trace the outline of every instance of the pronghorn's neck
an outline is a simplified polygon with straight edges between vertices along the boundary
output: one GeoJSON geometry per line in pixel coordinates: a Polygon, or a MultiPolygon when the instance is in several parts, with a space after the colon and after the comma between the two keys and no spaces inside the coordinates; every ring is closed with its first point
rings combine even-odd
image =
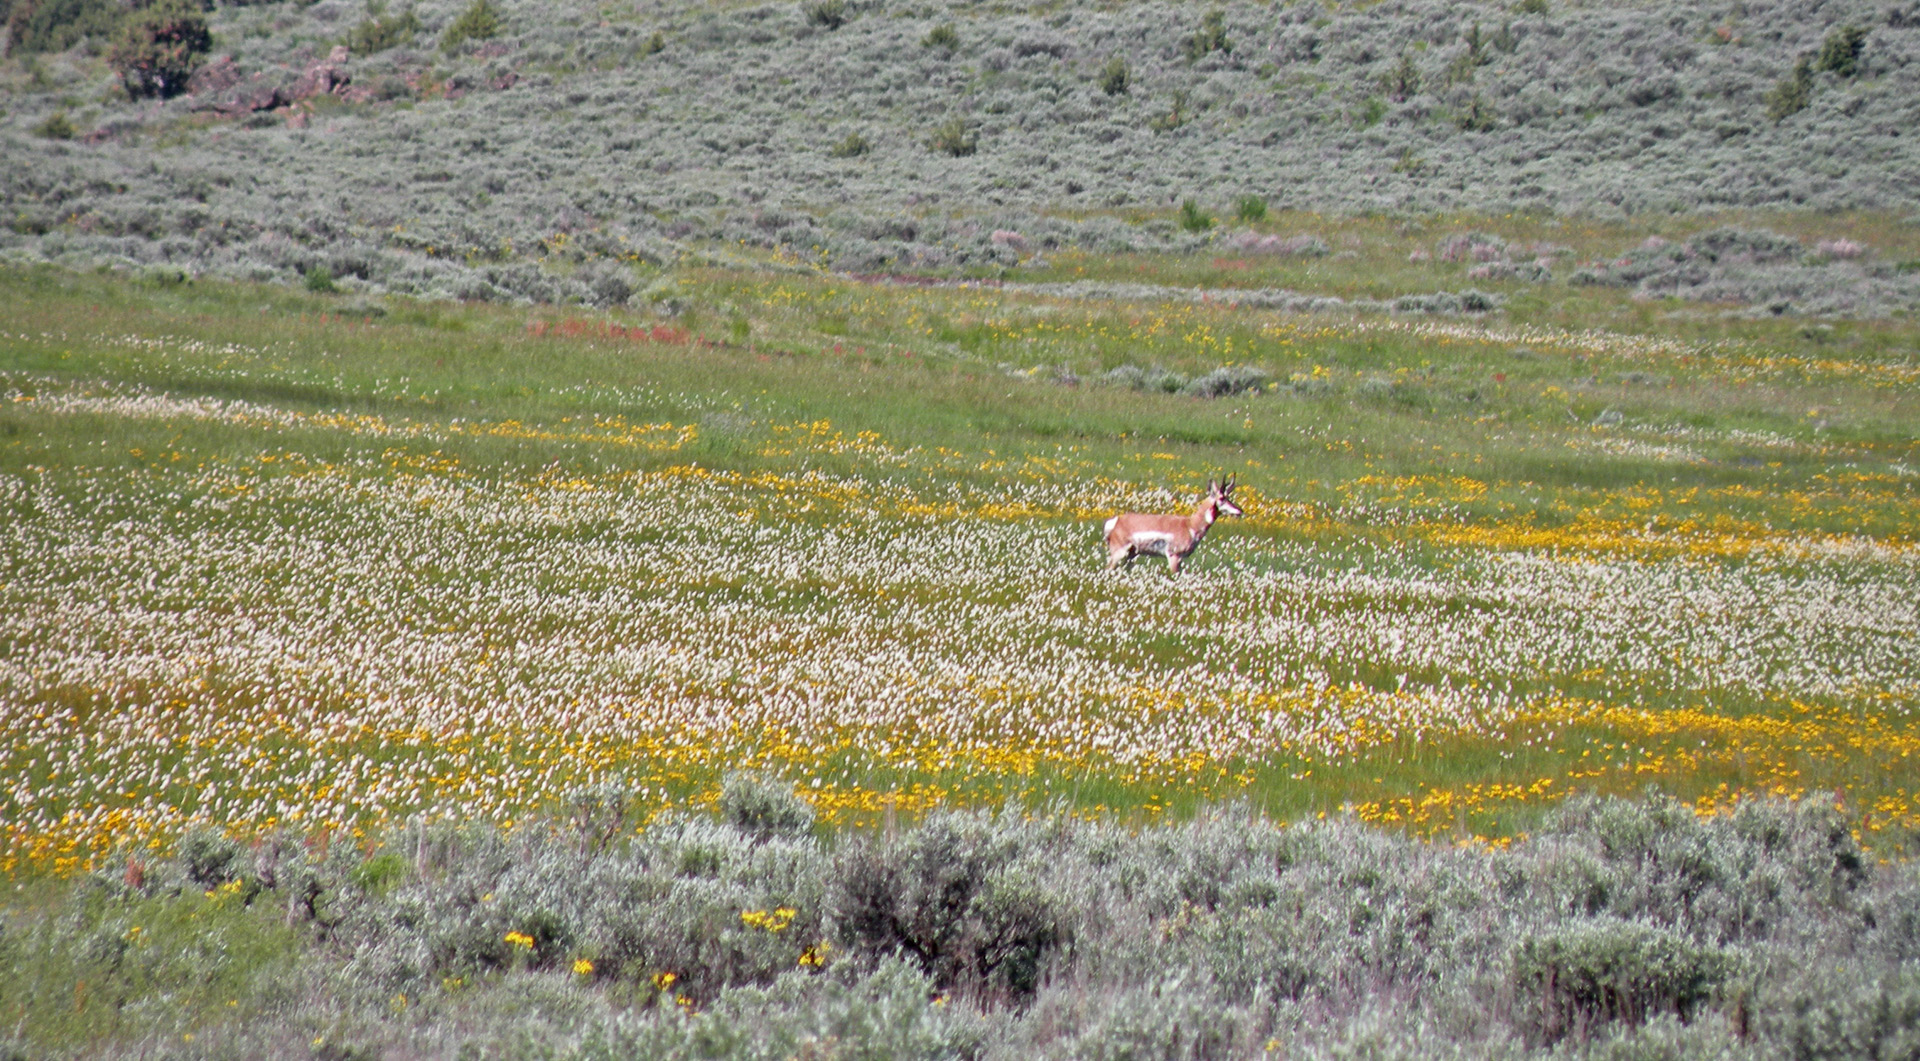
{"type": "Polygon", "coordinates": [[[1199,505],[1187,521],[1191,540],[1196,543],[1205,535],[1217,518],[1218,512],[1218,503],[1216,498],[1208,496],[1199,505]]]}

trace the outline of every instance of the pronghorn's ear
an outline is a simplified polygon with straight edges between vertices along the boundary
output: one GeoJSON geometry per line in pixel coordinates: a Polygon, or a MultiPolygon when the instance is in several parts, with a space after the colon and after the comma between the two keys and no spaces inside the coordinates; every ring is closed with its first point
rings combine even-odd
{"type": "Polygon", "coordinates": [[[1219,488],[1217,480],[1210,478],[1208,486],[1209,493],[1217,493],[1219,488]]]}

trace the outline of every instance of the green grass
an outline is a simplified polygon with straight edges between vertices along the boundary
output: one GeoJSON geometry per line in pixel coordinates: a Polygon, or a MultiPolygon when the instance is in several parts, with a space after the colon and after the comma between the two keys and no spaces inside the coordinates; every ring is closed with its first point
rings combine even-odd
{"type": "MultiPolygon", "coordinates": [[[[901,790],[960,804],[1064,798],[1090,812],[1159,815],[1238,798],[1285,817],[1350,807],[1418,829],[1510,834],[1567,790],[1635,792],[1651,780],[1691,799],[1838,788],[1912,814],[1910,666],[1885,655],[1911,631],[1818,625],[1799,649],[1743,619],[1750,600],[1703,603],[1697,620],[1646,614],[1646,630],[1593,628],[1560,596],[1534,603],[1517,564],[1556,557],[1650,579],[1684,611],[1695,564],[1719,593],[1817,595],[1824,584],[1891,601],[1912,585],[1916,413],[1909,322],[1803,324],[1673,315],[1605,290],[1515,296],[1502,313],[1419,331],[1394,318],[1086,301],[981,288],[874,286],[826,275],[693,268],[677,274],[687,315],[385,301],[378,310],[315,291],[30,270],[0,272],[0,373],[18,398],[0,407],[0,506],[48,552],[15,553],[4,654],[26,659],[66,608],[96,616],[60,652],[115,659],[118,641],[178,662],[109,680],[17,678],[9,697],[70,729],[10,728],[0,759],[54,805],[126,809],[119,827],[15,835],[16,868],[77,865],[103,846],[169,836],[180,816],[206,812],[251,829],[337,783],[359,792],[386,771],[411,786],[360,802],[341,828],[475,798],[495,820],[539,809],[559,784],[622,775],[675,803],[709,800],[722,771],[742,764],[820,778],[846,798],[828,821],[871,818],[901,790]],[[1239,710],[1187,675],[1267,674],[1274,689],[1348,690],[1384,711],[1400,691],[1501,690],[1518,714],[1498,724],[1388,717],[1341,752],[1289,745],[1128,765],[1069,734],[1058,750],[1021,719],[1173,732],[1183,713],[1239,710]],[[543,698],[549,685],[632,698],[617,717],[644,718],[662,702],[756,704],[756,682],[833,691],[869,645],[899,654],[901,688],[932,703],[1016,676],[1007,706],[936,716],[630,741],[543,698]],[[1174,612],[1151,559],[1122,576],[1100,576],[1091,523],[1126,504],[1184,505],[1207,477],[1238,473],[1254,517],[1219,529],[1193,560],[1210,609],[1196,627],[1174,612]],[[1230,361],[1263,368],[1280,388],[1212,401],[1100,385],[1094,377],[1120,363],[1198,374],[1230,361]],[[1796,718],[1812,679],[1717,677],[1719,667],[1855,668],[1818,739],[1741,736],[1730,718],[1796,718]],[[1063,652],[1137,675],[1154,706],[1137,714],[1112,692],[1017,690],[1063,652]],[[1568,645],[1619,646],[1609,670],[1470,649],[1474,637],[1522,645],[1530,623],[1568,645]],[[182,647],[196,624],[238,632],[260,622],[297,639],[295,660],[182,647]],[[70,793],[38,732],[91,733],[100,784],[70,793]],[[405,686],[396,695],[328,662],[348,645],[413,646],[381,665],[405,686]],[[245,403],[257,411],[142,413],[96,400],[112,393],[245,403]],[[252,728],[286,698],[345,727],[333,737],[252,728]],[[1290,614],[1328,644],[1248,640],[1229,624],[1290,614]],[[209,711],[247,751],[237,763],[209,762],[197,712],[209,711]],[[512,724],[414,715],[414,695],[512,715],[512,724]],[[722,565],[791,556],[792,571],[684,569],[679,556],[722,565]],[[1693,720],[1675,728],[1587,714],[1595,704],[1693,720]],[[1079,374],[1077,387],[1008,374],[1037,365],[1079,374]],[[1247,596],[1233,580],[1296,579],[1284,593],[1247,596]],[[839,541],[856,550],[851,569],[813,565],[839,541]],[[1867,544],[1881,555],[1820,559],[1832,542],[1867,544]],[[1393,646],[1394,626],[1439,640],[1433,650],[1393,646]],[[974,544],[907,559],[920,539],[974,544]],[[1845,643],[1862,637],[1876,655],[1848,664],[1845,643]],[[209,802],[206,780],[250,795],[209,802]],[[1134,631],[1090,620],[1131,614],[1134,631]],[[121,716],[155,727],[136,741],[121,716]],[[660,493],[683,480],[710,494],[660,493]],[[1879,725],[1862,737],[1840,715],[1879,725]]],[[[1433,288],[1401,246],[1443,235],[1448,225],[1267,217],[1263,231],[1315,230],[1358,257],[1274,264],[1251,278],[1200,259],[1054,258],[1056,275],[1215,286],[1235,278],[1353,297],[1433,288]]],[[[1471,224],[1546,239],[1538,223],[1498,219],[1471,224]]]]}

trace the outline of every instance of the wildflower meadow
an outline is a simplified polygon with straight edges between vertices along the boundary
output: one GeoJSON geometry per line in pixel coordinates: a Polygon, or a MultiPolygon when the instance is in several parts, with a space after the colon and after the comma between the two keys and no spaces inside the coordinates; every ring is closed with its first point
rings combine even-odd
{"type": "Polygon", "coordinates": [[[1397,309],[1394,290],[1329,295],[1320,310],[1221,285],[1210,259],[1066,259],[1047,283],[903,282],[816,270],[681,267],[651,309],[369,300],[365,295],[36,268],[1,274],[0,862],[21,896],[0,956],[22,971],[0,995],[25,1050],[129,1050],[163,1031],[176,1054],[454,1055],[480,1041],[566,1043],[571,1055],[785,1056],[809,1041],[890,1042],[889,1056],[1030,1056],[1159,1041],[1178,1057],[1414,1048],[1446,1029],[1462,1051],[1670,1042],[1687,1053],[1802,1042],[1832,1022],[1892,1035],[1907,980],[1865,979],[1841,996],[1806,954],[1894,969],[1915,838],[1916,587],[1912,333],[1905,323],[1704,314],[1591,284],[1560,303],[1397,309]],[[1208,481],[1233,474],[1243,517],[1222,520],[1175,577],[1155,558],[1106,570],[1101,524],[1121,511],[1189,511],[1208,481]],[[1299,902],[1330,926],[1382,922],[1353,944],[1315,930],[1225,954],[1319,865],[1299,902]],[[727,1013],[770,990],[768,1038],[729,1038],[727,1013]],[[1462,918],[1411,951],[1404,927],[1456,903],[1462,918]],[[1399,882],[1347,912],[1358,864],[1399,882]],[[1709,882],[1748,915],[1671,905],[1709,882]],[[1342,957],[1299,967],[1257,965],[1306,945],[1342,957]],[[1755,858],[1798,899],[1754,892],[1755,858]],[[1218,1036],[1166,1045],[1200,1013],[1218,1036]],[[1172,893],[1130,891],[1126,880],[1188,881],[1172,893]]]}
{"type": "Polygon", "coordinates": [[[604,1059],[1911,1058],[1920,1047],[1920,226],[1913,185],[1920,9],[1909,1],[1279,0],[1275,3],[655,0],[0,0],[0,1058],[604,1059]],[[1110,571],[1102,528],[1121,513],[1190,514],[1223,481],[1235,503],[1178,568],[1151,554],[1110,571]]]}

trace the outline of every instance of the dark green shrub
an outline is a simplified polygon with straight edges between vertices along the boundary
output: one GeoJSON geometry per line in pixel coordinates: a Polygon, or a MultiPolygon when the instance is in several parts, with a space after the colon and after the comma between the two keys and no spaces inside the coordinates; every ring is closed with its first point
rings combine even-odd
{"type": "Polygon", "coordinates": [[[171,97],[183,92],[189,78],[203,61],[212,41],[203,12],[192,0],[161,0],[131,16],[105,57],[132,98],[171,97]]]}
{"type": "Polygon", "coordinates": [[[848,21],[849,13],[845,0],[817,0],[804,8],[805,15],[809,23],[830,31],[839,29],[848,21]]]}
{"type": "Polygon", "coordinates": [[[1041,885],[1040,861],[1046,856],[1018,824],[955,814],[937,814],[911,832],[897,836],[861,839],[848,847],[837,865],[833,900],[838,923],[852,945],[883,955],[898,955],[914,963],[943,988],[959,988],[996,995],[1029,996],[1037,989],[1046,962],[1070,937],[1061,904],[1041,885]]]}
{"type": "Polygon", "coordinates": [[[1388,97],[1396,102],[1401,102],[1420,92],[1421,76],[1410,52],[1403,53],[1397,66],[1382,78],[1382,87],[1388,97]]]}
{"type": "Polygon", "coordinates": [[[1865,28],[1852,25],[1845,25],[1834,29],[1825,39],[1815,63],[1816,69],[1833,73],[1842,77],[1852,77],[1857,73],[1864,42],[1870,31],[1865,28]]]}
{"type": "Polygon", "coordinates": [[[1493,60],[1487,49],[1489,42],[1483,35],[1479,24],[1476,20],[1462,39],[1467,46],[1466,56],[1472,65],[1477,66],[1486,65],[1493,60]]]}
{"type": "Polygon", "coordinates": [[[1367,97],[1358,116],[1361,127],[1371,127],[1377,124],[1385,116],[1387,109],[1386,101],[1378,95],[1367,97]]]}
{"type": "Polygon", "coordinates": [[[372,14],[348,32],[345,43],[355,56],[365,56],[412,42],[420,27],[419,19],[410,9],[397,15],[387,16],[372,14]]]}
{"type": "Polygon", "coordinates": [[[1189,120],[1188,95],[1185,89],[1176,89],[1172,94],[1172,99],[1168,111],[1149,120],[1148,127],[1156,133],[1169,132],[1182,126],[1189,120]]]}
{"type": "Polygon", "coordinates": [[[977,151],[977,139],[962,118],[956,116],[936,127],[929,140],[929,147],[933,150],[954,157],[970,156],[977,151]]]}
{"type": "Polygon", "coordinates": [[[1099,84],[1103,92],[1110,96],[1128,93],[1131,79],[1130,67],[1123,56],[1115,55],[1109,59],[1100,72],[1099,84]]]}
{"type": "Polygon", "coordinates": [[[1732,954],[1718,948],[1698,946],[1680,933],[1639,922],[1607,918],[1580,923],[1525,938],[1513,953],[1512,982],[1522,1021],[1533,1021],[1532,1029],[1539,1040],[1550,1044],[1572,1036],[1584,1040],[1603,1026],[1616,1022],[1636,1027],[1657,1014],[1672,1014],[1686,1021],[1739,967],[1732,954]]]}
{"type": "Polygon", "coordinates": [[[76,130],[65,111],[58,111],[51,115],[32,129],[35,134],[47,139],[70,140],[76,135],[76,130]]]}
{"type": "Polygon", "coordinates": [[[1216,219],[1209,214],[1193,199],[1187,199],[1182,202],[1177,220],[1181,227],[1190,232],[1203,232],[1213,228],[1216,219]]]}
{"type": "Polygon", "coordinates": [[[644,57],[656,54],[664,50],[666,45],[663,31],[656,31],[644,42],[640,49],[640,55],[644,57]]]}
{"type": "Polygon", "coordinates": [[[1266,217],[1268,210],[1268,205],[1262,197],[1255,195],[1248,195],[1241,198],[1236,205],[1237,216],[1242,220],[1251,223],[1261,221],[1266,217]]]}
{"type": "Polygon", "coordinates": [[[1812,70],[1810,60],[1803,56],[1796,64],[1791,74],[1779,81],[1768,96],[1767,113],[1771,120],[1778,122],[1803,110],[1810,104],[1813,88],[1812,70]]]}
{"type": "Polygon", "coordinates": [[[336,292],[335,278],[330,268],[323,265],[310,268],[305,272],[303,280],[305,288],[311,292],[327,294],[336,292]]]}
{"type": "Polygon", "coordinates": [[[943,23],[930,30],[922,42],[923,47],[939,49],[952,53],[960,47],[960,40],[956,27],[951,23],[943,23]]]}
{"type": "Polygon", "coordinates": [[[232,839],[215,830],[203,829],[187,834],[179,843],[177,857],[191,883],[203,889],[213,889],[232,880],[238,875],[239,847],[232,839]]]}
{"type": "Polygon", "coordinates": [[[120,28],[125,9],[113,0],[15,0],[0,20],[6,27],[10,51],[22,54],[46,53],[64,51],[85,38],[109,38],[120,28]]]}
{"type": "Polygon", "coordinates": [[[501,12],[490,0],[476,0],[444,30],[441,47],[450,52],[469,40],[484,40],[494,38],[502,29],[501,12]]]}
{"type": "Polygon", "coordinates": [[[854,131],[832,146],[829,150],[830,157],[841,158],[850,158],[862,156],[870,152],[873,146],[859,131],[854,131]]]}
{"type": "Polygon", "coordinates": [[[1549,14],[1549,0],[1519,0],[1515,8],[1518,13],[1543,16],[1549,14]]]}
{"type": "Polygon", "coordinates": [[[1232,47],[1224,25],[1225,11],[1216,8],[1204,15],[1199,29],[1186,40],[1185,53],[1189,61],[1195,61],[1215,51],[1230,53],[1232,47]]]}
{"type": "Polygon", "coordinates": [[[1495,119],[1492,108],[1477,91],[1462,111],[1456,116],[1455,123],[1461,131],[1480,132],[1489,131],[1495,127],[1495,119]]]}
{"type": "Polygon", "coordinates": [[[795,839],[810,834],[815,818],[814,808],[796,796],[789,785],[736,772],[725,778],[719,807],[722,819],[758,841],[779,838],[795,839]]]}

